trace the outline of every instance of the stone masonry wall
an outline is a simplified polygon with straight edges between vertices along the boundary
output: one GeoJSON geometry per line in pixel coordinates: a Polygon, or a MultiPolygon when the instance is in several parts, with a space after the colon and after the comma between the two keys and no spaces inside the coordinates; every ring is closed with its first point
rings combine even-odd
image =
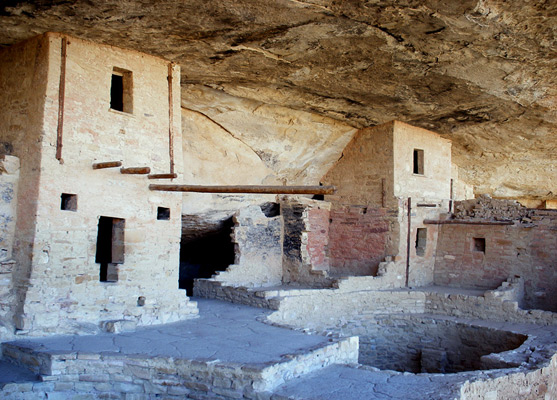
{"type": "Polygon", "coordinates": [[[450,199],[451,164],[451,142],[437,134],[422,128],[415,127],[398,121],[394,121],[393,136],[393,149],[394,196],[405,198],[409,197],[436,200],[450,199]],[[423,174],[413,173],[413,153],[414,149],[423,150],[423,174]]]}
{"type": "Polygon", "coordinates": [[[485,368],[480,356],[518,348],[525,340],[526,336],[510,332],[465,324],[439,318],[400,314],[398,315],[377,315],[370,319],[361,319],[341,329],[341,335],[350,335],[357,331],[360,336],[360,355],[359,362],[382,369],[391,369],[403,372],[451,373],[485,368]]]}
{"type": "Polygon", "coordinates": [[[387,244],[389,233],[389,222],[387,218],[387,210],[383,208],[345,206],[333,208],[330,214],[329,243],[330,271],[331,275],[369,275],[373,276],[377,274],[379,263],[383,261],[387,253],[387,244]]]}
{"type": "Polygon", "coordinates": [[[328,195],[324,198],[334,204],[359,205],[377,207],[395,204],[393,197],[393,148],[392,144],[394,123],[390,122],[376,127],[358,131],[353,138],[344,149],[341,157],[323,177],[321,181],[325,185],[333,185],[337,187],[335,195],[328,195]],[[388,204],[383,204],[383,193],[385,191],[388,204]]]}
{"type": "Polygon", "coordinates": [[[35,231],[35,218],[37,206],[41,155],[39,138],[43,131],[45,98],[36,94],[46,92],[49,44],[39,38],[33,38],[20,44],[4,49],[0,53],[0,115],[0,136],[1,146],[5,154],[16,156],[20,159],[20,165],[17,202],[18,213],[13,244],[13,257],[16,264],[9,264],[10,268],[6,270],[6,275],[10,276],[8,284],[13,284],[15,295],[2,307],[6,310],[2,323],[10,333],[13,333],[14,322],[10,316],[22,309],[22,303],[15,300],[24,296],[23,283],[29,278],[35,231]]]}
{"type": "Polygon", "coordinates": [[[13,268],[16,262],[12,259],[12,254],[15,235],[15,230],[17,215],[17,189],[19,178],[19,171],[20,167],[18,158],[13,156],[4,155],[0,160],[0,337],[8,337],[11,331],[11,323],[13,316],[15,300],[15,290],[12,279],[13,268]]]}
{"type": "Polygon", "coordinates": [[[229,266],[226,271],[218,272],[213,279],[231,286],[253,287],[279,285],[282,279],[282,220],[280,216],[268,217],[264,214],[259,206],[249,206],[238,211],[234,218],[235,225],[232,234],[236,252],[235,264],[229,266]]]}
{"type": "Polygon", "coordinates": [[[329,243],[330,233],[329,229],[330,203],[301,197],[283,196],[281,200],[281,212],[284,223],[283,268],[283,282],[290,284],[307,284],[313,286],[320,287],[328,285],[326,274],[329,270],[329,243]]]}
{"type": "Polygon", "coordinates": [[[335,289],[312,289],[303,291],[297,296],[286,297],[282,299],[278,310],[267,317],[270,322],[287,325],[303,329],[307,328],[322,331],[351,323],[356,319],[370,317],[377,314],[394,313],[423,313],[425,309],[425,293],[402,290],[367,291],[368,290],[352,291],[346,287],[341,290],[335,289]]]}
{"type": "Polygon", "coordinates": [[[507,375],[497,377],[465,382],[461,388],[459,400],[474,400],[481,399],[504,400],[510,400],[539,399],[552,400],[556,398],[557,390],[557,353],[551,359],[546,367],[525,373],[505,374],[507,375]]]}
{"type": "Polygon", "coordinates": [[[524,304],[525,308],[537,308],[557,312],[557,217],[548,216],[540,217],[533,216],[531,223],[510,225],[491,225],[447,224],[441,225],[435,264],[434,282],[438,285],[487,289],[494,289],[511,276],[517,275],[523,277],[525,290],[524,304]],[[485,241],[485,251],[477,248],[476,240],[485,241]]]}
{"type": "MultiPolygon", "coordinates": [[[[62,161],[56,160],[56,149],[58,122],[58,100],[61,65],[61,34],[47,34],[36,39],[48,54],[38,65],[48,65],[48,75],[41,76],[41,82],[48,82],[42,96],[37,88],[34,96],[46,99],[42,133],[28,129],[26,135],[40,145],[40,150],[33,154],[13,149],[21,159],[20,197],[27,195],[29,190],[36,190],[36,212],[26,204],[18,204],[18,225],[21,216],[33,216],[34,229],[24,237],[34,246],[25,248],[16,244],[16,248],[32,259],[27,270],[20,258],[16,258],[18,265],[19,308],[16,315],[17,329],[34,334],[95,332],[102,321],[129,320],[139,324],[148,324],[168,322],[195,315],[197,310],[178,289],[178,263],[181,221],[181,195],[172,193],[150,192],[146,176],[120,174],[119,169],[92,170],[93,162],[122,161],[125,167],[149,166],[152,174],[169,172],[169,123],[168,62],[142,54],[68,38],[63,135],[62,161]],[[99,216],[125,218],[124,241],[124,263],[117,265],[118,282],[99,282],[99,264],[95,262],[99,216]],[[133,72],[133,113],[110,110],[110,89],[113,66],[133,72]],[[61,210],[61,193],[77,195],[77,210],[61,210]],[[25,171],[39,159],[41,178],[28,189],[30,180],[25,171]],[[170,220],[157,219],[158,207],[169,208],[170,220]]],[[[179,70],[172,67],[173,83],[174,141],[180,144],[179,91],[179,70]]],[[[174,159],[177,173],[182,169],[181,152],[176,151],[174,159]]]]}

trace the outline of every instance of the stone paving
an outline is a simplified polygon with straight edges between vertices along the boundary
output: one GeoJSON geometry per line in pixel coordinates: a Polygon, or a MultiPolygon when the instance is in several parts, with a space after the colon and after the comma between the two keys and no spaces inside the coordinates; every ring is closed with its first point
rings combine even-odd
{"type": "Polygon", "coordinates": [[[43,353],[116,353],[124,355],[140,355],[150,357],[169,357],[190,359],[218,360],[227,362],[256,364],[281,361],[284,355],[293,354],[328,343],[328,338],[317,335],[307,335],[297,331],[272,326],[258,321],[266,315],[268,311],[214,300],[200,299],[198,303],[200,314],[199,318],[175,323],[137,329],[136,331],[116,334],[104,334],[81,336],[60,336],[47,338],[18,340],[11,343],[43,353]]]}
{"type": "MultiPolygon", "coordinates": [[[[193,320],[139,329],[134,332],[88,336],[64,336],[18,340],[5,347],[16,345],[34,352],[56,356],[74,354],[79,361],[80,355],[100,354],[100,369],[105,361],[110,364],[113,356],[132,360],[162,358],[162,369],[166,371],[175,359],[195,360],[200,363],[267,367],[293,360],[318,348],[324,348],[331,343],[331,338],[319,335],[311,335],[266,324],[260,321],[272,311],[205,299],[199,299],[200,317],[193,320]]],[[[460,398],[460,388],[468,380],[489,379],[508,374],[528,371],[527,363],[537,364],[534,353],[522,362],[524,368],[503,370],[476,371],[454,374],[417,374],[378,370],[373,367],[355,364],[355,360],[334,365],[323,363],[318,367],[280,381],[278,385],[262,386],[260,391],[247,391],[239,386],[224,390],[215,386],[214,380],[224,379],[215,368],[207,370],[210,385],[204,390],[206,399],[249,398],[271,400],[323,400],[327,399],[358,400],[430,399],[435,400],[460,398]]],[[[77,383],[71,383],[71,377],[60,384],[72,391],[54,393],[48,383],[57,376],[42,376],[43,382],[36,383],[39,377],[25,369],[0,361],[0,398],[19,399],[17,389],[33,391],[28,399],[41,399],[87,393],[87,398],[96,399],[109,395],[116,399],[127,399],[132,395],[125,390],[143,393],[141,398],[150,399],[166,393],[169,399],[199,398],[198,382],[193,385],[178,378],[174,381],[167,379],[164,384],[157,372],[161,367],[156,361],[141,368],[142,380],[132,375],[128,383],[112,382],[113,377],[105,371],[94,376],[75,371],[77,383]],[[7,390],[11,382],[20,385],[7,390]],[[105,386],[106,392],[101,393],[99,388],[105,386]],[[94,383],[97,376],[101,382],[94,383]]],[[[557,332],[554,327],[475,321],[479,325],[495,326],[533,334],[527,347],[534,349],[544,342],[549,355],[553,354],[557,345],[557,332]]],[[[171,372],[186,377],[185,370],[171,372]]],[[[547,399],[555,399],[551,388],[547,399]]],[[[139,363],[131,370],[137,372],[139,363]]]]}
{"type": "Polygon", "coordinates": [[[444,400],[458,398],[459,384],[465,380],[465,374],[452,375],[399,373],[390,371],[375,371],[370,367],[338,365],[334,365],[299,379],[291,381],[275,390],[273,400],[329,400],[333,399],[344,400],[399,400],[444,400]]]}

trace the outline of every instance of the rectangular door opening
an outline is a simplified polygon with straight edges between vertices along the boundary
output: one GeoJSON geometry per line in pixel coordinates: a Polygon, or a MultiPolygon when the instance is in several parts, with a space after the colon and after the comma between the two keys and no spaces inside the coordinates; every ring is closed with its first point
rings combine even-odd
{"type": "Polygon", "coordinates": [[[97,238],[96,263],[100,264],[100,276],[99,278],[101,282],[114,282],[118,281],[118,264],[124,263],[124,255],[125,251],[124,244],[124,233],[125,221],[124,219],[102,216],[99,219],[97,238]]]}

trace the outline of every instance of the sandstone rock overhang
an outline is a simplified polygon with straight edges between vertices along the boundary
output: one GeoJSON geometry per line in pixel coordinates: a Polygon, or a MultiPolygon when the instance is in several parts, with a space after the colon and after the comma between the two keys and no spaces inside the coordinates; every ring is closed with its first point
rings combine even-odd
{"type": "Polygon", "coordinates": [[[430,0],[402,5],[393,0],[374,3],[362,1],[338,2],[323,0],[256,2],[245,3],[238,0],[212,2],[176,0],[154,5],[134,0],[124,2],[112,0],[99,3],[87,1],[7,1],[0,8],[0,44],[7,46],[48,30],[63,31],[81,37],[162,56],[182,65],[182,91],[187,94],[192,87],[206,85],[233,95],[329,116],[360,128],[396,119],[436,131],[453,141],[453,159],[462,169],[462,179],[477,187],[477,193],[487,193],[497,197],[517,197],[535,199],[554,199],[557,175],[554,156],[557,145],[557,88],[554,53],[556,22],[553,2],[530,3],[468,0],[443,4],[430,0]]]}

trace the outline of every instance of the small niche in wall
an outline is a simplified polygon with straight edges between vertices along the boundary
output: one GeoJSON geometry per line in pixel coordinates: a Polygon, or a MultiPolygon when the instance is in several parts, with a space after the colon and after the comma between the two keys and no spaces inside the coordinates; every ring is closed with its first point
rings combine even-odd
{"type": "Polygon", "coordinates": [[[61,210],[72,211],[77,211],[77,195],[75,194],[63,193],[61,195],[61,210]]]}
{"type": "Polygon", "coordinates": [[[114,67],[111,77],[110,106],[112,110],[128,113],[133,113],[133,98],[132,94],[133,90],[132,72],[121,68],[114,67]]]}
{"type": "Polygon", "coordinates": [[[157,210],[157,220],[170,220],[170,208],[160,207],[158,207],[157,210]]]}
{"type": "Polygon", "coordinates": [[[420,175],[424,175],[424,150],[418,149],[414,149],[413,152],[413,173],[416,174],[420,175]]]}
{"type": "Polygon", "coordinates": [[[416,246],[416,255],[420,256],[424,256],[427,244],[427,228],[417,228],[416,241],[415,248],[416,246]]]}
{"type": "Polygon", "coordinates": [[[486,245],[486,243],[485,238],[473,238],[473,250],[477,252],[480,252],[485,253],[486,245]]]}
{"type": "Polygon", "coordinates": [[[95,263],[100,264],[100,282],[114,282],[118,281],[118,264],[124,263],[125,248],[124,245],[124,233],[125,221],[124,219],[102,216],[100,216],[98,225],[97,244],[95,263]]]}

